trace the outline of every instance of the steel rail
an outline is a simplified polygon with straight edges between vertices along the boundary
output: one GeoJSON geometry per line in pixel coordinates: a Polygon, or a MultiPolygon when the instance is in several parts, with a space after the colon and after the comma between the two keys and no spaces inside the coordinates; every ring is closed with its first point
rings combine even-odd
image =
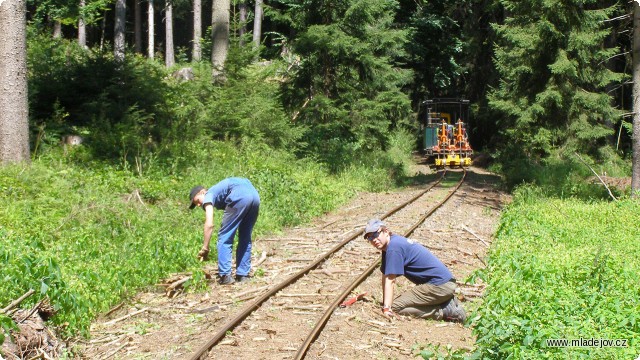
{"type": "MultiPolygon", "coordinates": [[[[346,245],[348,243],[362,235],[362,230],[354,230],[350,236],[319,257],[306,267],[270,289],[247,306],[237,315],[226,323],[212,338],[189,357],[189,360],[199,360],[214,346],[222,339],[226,336],[227,332],[233,329],[255,310],[276,293],[286,287],[317,267],[329,257],[346,245]]],[[[443,180],[446,169],[433,184],[410,199],[385,213],[379,218],[384,219],[410,204],[422,196],[436,186],[443,180]]]]}
{"type": "MultiPolygon", "coordinates": [[[[310,332],[305,341],[299,348],[294,359],[299,360],[303,359],[306,355],[310,346],[317,338],[325,326],[334,311],[354,289],[368,277],[380,264],[380,260],[377,260],[372,264],[346,288],[343,292],[336,296],[334,300],[325,311],[313,330],[310,332]]],[[[462,184],[466,176],[466,171],[463,167],[463,176],[452,191],[441,201],[434,206],[413,225],[410,229],[405,232],[404,236],[407,237],[411,235],[415,230],[419,226],[430,216],[453,196],[462,184]]]]}

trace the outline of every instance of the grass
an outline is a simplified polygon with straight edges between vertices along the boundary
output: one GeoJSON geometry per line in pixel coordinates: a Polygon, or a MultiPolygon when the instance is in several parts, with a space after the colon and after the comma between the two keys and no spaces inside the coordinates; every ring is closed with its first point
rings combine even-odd
{"type": "Polygon", "coordinates": [[[640,203],[628,199],[615,203],[606,201],[548,198],[526,185],[515,192],[515,200],[503,213],[496,240],[491,250],[488,267],[483,275],[488,284],[488,290],[482,306],[472,315],[478,350],[471,358],[494,359],[609,359],[634,358],[639,355],[637,345],[640,338],[640,286],[637,275],[640,271],[640,227],[640,203]],[[553,339],[626,339],[629,343],[625,348],[548,347],[546,341],[553,339]]]}

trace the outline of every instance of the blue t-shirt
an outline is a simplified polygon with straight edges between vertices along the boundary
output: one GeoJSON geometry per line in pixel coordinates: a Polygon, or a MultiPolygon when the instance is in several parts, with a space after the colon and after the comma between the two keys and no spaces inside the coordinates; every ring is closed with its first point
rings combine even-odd
{"type": "Polygon", "coordinates": [[[244,178],[231,177],[223,180],[209,188],[205,194],[203,204],[211,203],[216,209],[223,210],[229,205],[231,205],[247,197],[253,197],[259,199],[257,192],[249,180],[244,178]]]}
{"type": "Polygon", "coordinates": [[[382,252],[382,261],[380,270],[386,275],[403,275],[412,282],[416,284],[422,284],[427,283],[435,285],[441,285],[446,283],[454,278],[446,266],[424,246],[411,240],[399,235],[393,234],[388,245],[386,250],[382,252]]]}

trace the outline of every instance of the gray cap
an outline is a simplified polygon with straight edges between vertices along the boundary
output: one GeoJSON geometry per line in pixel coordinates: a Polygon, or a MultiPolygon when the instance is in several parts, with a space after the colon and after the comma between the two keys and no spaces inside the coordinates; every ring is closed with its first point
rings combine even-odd
{"type": "Polygon", "coordinates": [[[201,190],[206,189],[203,186],[199,185],[191,189],[190,194],[190,199],[191,203],[189,207],[189,209],[193,209],[196,206],[195,203],[193,203],[194,198],[201,190]]]}
{"type": "Polygon", "coordinates": [[[385,223],[378,219],[373,219],[369,220],[364,229],[363,237],[367,235],[365,234],[372,233],[378,231],[382,227],[386,227],[385,223]]]}

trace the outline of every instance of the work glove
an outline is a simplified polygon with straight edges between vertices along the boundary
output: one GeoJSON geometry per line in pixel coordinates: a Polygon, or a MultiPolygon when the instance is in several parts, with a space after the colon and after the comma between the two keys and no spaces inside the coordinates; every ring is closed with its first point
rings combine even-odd
{"type": "Polygon", "coordinates": [[[206,261],[208,260],[208,256],[210,251],[209,249],[202,248],[198,253],[198,255],[197,255],[200,261],[206,261]]]}

